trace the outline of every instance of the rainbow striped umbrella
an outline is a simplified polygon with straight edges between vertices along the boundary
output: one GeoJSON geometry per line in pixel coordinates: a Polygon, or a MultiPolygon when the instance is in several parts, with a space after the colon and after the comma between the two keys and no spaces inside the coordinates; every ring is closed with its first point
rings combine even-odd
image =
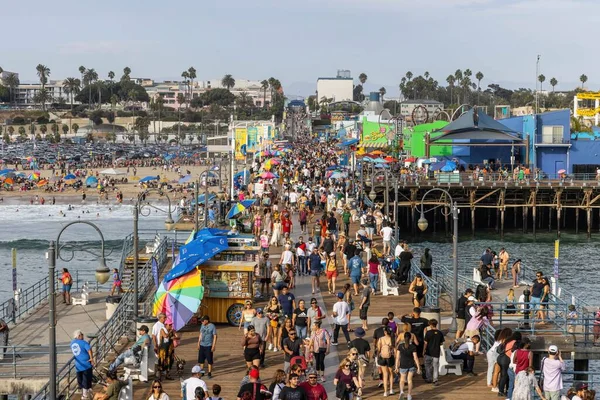
{"type": "Polygon", "coordinates": [[[39,180],[41,175],[40,172],[41,171],[34,171],[29,177],[30,180],[39,180]]]}
{"type": "Polygon", "coordinates": [[[154,297],[153,313],[156,317],[159,313],[165,313],[173,322],[173,327],[176,331],[182,329],[198,310],[200,304],[204,294],[204,290],[201,279],[201,271],[197,268],[180,277],[167,282],[163,281],[160,285],[154,297]]]}

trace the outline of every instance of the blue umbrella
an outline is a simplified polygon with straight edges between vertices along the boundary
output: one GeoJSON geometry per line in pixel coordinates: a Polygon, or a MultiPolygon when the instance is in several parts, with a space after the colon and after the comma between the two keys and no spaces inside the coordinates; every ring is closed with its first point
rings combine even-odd
{"type": "Polygon", "coordinates": [[[210,236],[200,236],[186,245],[180,248],[179,257],[179,262],[166,275],[164,279],[165,282],[175,279],[188,273],[198,266],[202,264],[221,252],[228,248],[228,244],[227,237],[222,235],[218,236],[210,236]]]}
{"type": "Polygon", "coordinates": [[[226,217],[227,219],[231,219],[233,218],[253,205],[256,201],[256,199],[247,199],[249,200],[244,200],[233,205],[232,207],[229,211],[226,217]]]}
{"type": "Polygon", "coordinates": [[[187,175],[183,177],[184,178],[179,179],[178,183],[180,184],[185,183],[190,181],[192,177],[190,176],[192,175],[187,175]]]}
{"type": "Polygon", "coordinates": [[[77,179],[77,177],[73,174],[69,174],[65,176],[64,179],[67,180],[77,179]]]}
{"type": "Polygon", "coordinates": [[[95,186],[98,184],[98,180],[96,177],[92,176],[91,176],[87,178],[85,182],[86,186],[90,187],[95,186]]]}
{"type": "Polygon", "coordinates": [[[0,171],[0,175],[5,175],[11,172],[14,172],[14,169],[3,169],[1,170],[0,171]]]}
{"type": "Polygon", "coordinates": [[[389,169],[390,167],[389,165],[385,164],[384,164],[378,163],[380,164],[375,164],[375,166],[373,167],[378,168],[389,169]]]}
{"type": "Polygon", "coordinates": [[[147,176],[143,178],[138,182],[142,183],[151,181],[156,180],[159,178],[156,176],[147,176]]]}
{"type": "MultiPolygon", "coordinates": [[[[199,195],[197,200],[199,204],[204,204],[204,202],[205,194],[200,194],[202,195],[199,195]]],[[[213,201],[216,197],[216,195],[212,193],[210,193],[208,197],[208,202],[213,201]]],[[[196,204],[196,200],[194,199],[192,199],[191,204],[196,204]]]]}

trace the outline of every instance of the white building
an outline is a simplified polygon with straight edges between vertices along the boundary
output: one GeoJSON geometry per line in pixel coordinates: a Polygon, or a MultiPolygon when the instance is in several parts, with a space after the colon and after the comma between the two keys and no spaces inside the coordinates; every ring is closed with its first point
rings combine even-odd
{"type": "Polygon", "coordinates": [[[353,100],[353,80],[348,70],[338,70],[337,77],[321,77],[317,79],[317,98],[319,102],[324,97],[328,99],[332,99],[332,102],[344,101],[349,100],[349,101],[353,100]]]}
{"type": "MultiPolygon", "coordinates": [[[[42,88],[41,84],[37,83],[35,84],[20,84],[15,91],[15,102],[17,106],[31,106],[36,105],[34,98],[38,91],[42,88]]],[[[53,102],[58,102],[60,98],[64,99],[66,103],[70,103],[70,99],[69,94],[66,93],[63,84],[64,80],[50,80],[45,86],[45,88],[49,93],[52,96],[53,102]]],[[[78,102],[74,102],[75,105],[78,102]]]]}
{"type": "Polygon", "coordinates": [[[430,118],[437,114],[439,112],[443,111],[444,107],[444,104],[438,101],[432,100],[406,100],[400,103],[400,112],[403,117],[412,117],[413,112],[417,107],[422,106],[427,110],[428,116],[430,118]]]}

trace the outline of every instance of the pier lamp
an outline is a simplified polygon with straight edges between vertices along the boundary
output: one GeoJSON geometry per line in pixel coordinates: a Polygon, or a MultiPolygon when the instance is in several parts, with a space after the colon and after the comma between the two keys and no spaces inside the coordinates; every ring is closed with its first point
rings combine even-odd
{"type": "MultiPolygon", "coordinates": [[[[110,276],[110,269],[107,267],[105,259],[105,241],[102,233],[98,226],[91,222],[78,220],[67,224],[58,233],[56,241],[51,241],[46,256],[48,263],[48,292],[49,316],[49,398],[53,400],[57,399],[57,387],[56,383],[57,375],[57,368],[56,361],[57,357],[56,350],[56,319],[55,296],[55,277],[56,263],[57,259],[67,262],[74,258],[74,252],[72,249],[70,258],[62,258],[61,253],[65,246],[60,246],[60,239],[64,231],[71,226],[77,224],[84,224],[90,226],[95,229],[100,236],[101,240],[101,253],[99,256],[99,265],[95,272],[95,277],[98,283],[103,284],[107,282],[110,276]]],[[[91,252],[86,249],[85,252],[91,252]]]]}
{"type": "Polygon", "coordinates": [[[144,213],[143,209],[146,207],[151,207],[167,213],[165,224],[173,224],[174,222],[172,216],[171,201],[168,195],[157,188],[152,188],[144,191],[139,194],[135,203],[133,212],[134,216],[133,221],[133,278],[134,284],[133,293],[134,291],[133,301],[136,303],[132,305],[133,309],[133,315],[134,319],[138,317],[138,305],[137,303],[139,299],[138,278],[139,256],[139,230],[138,225],[139,219],[139,215],[148,216],[150,213],[144,213]],[[150,204],[146,199],[147,196],[153,192],[155,192],[162,196],[165,196],[168,202],[168,210],[163,210],[150,204]]]}
{"type": "Polygon", "coordinates": [[[448,331],[455,334],[457,331],[457,324],[455,312],[459,294],[458,291],[458,261],[457,257],[458,251],[458,217],[459,211],[455,202],[447,190],[439,188],[434,188],[427,191],[422,197],[420,207],[420,217],[417,223],[418,227],[421,231],[425,231],[428,227],[428,222],[424,215],[424,201],[428,194],[435,191],[443,192],[448,197],[450,204],[451,212],[453,219],[453,282],[452,305],[453,313],[451,325],[448,331]]]}

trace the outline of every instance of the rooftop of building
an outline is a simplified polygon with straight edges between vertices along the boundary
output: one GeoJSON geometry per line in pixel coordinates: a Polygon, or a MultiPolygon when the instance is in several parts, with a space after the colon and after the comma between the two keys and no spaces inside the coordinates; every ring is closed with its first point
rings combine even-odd
{"type": "Polygon", "coordinates": [[[416,99],[414,100],[405,100],[400,103],[403,104],[444,104],[440,102],[435,100],[423,99],[416,99]]]}

